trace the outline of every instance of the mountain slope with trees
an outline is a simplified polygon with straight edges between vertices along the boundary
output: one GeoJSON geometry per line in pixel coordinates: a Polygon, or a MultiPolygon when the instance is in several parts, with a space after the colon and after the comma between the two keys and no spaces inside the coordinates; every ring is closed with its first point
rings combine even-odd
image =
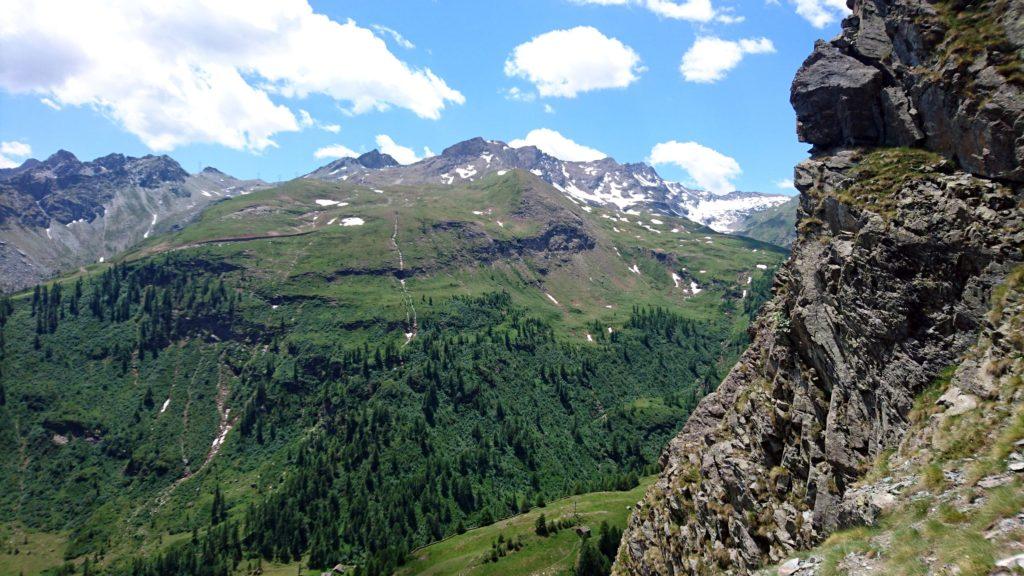
{"type": "Polygon", "coordinates": [[[125,257],[4,300],[0,478],[15,489],[0,495],[0,514],[15,547],[20,534],[61,534],[67,542],[62,554],[80,571],[145,574],[243,574],[261,562],[296,563],[322,569],[343,561],[368,574],[390,574],[414,548],[568,494],[633,488],[688,413],[747,344],[746,330],[785,252],[768,244],[719,234],[687,220],[646,213],[636,215],[579,206],[529,172],[513,171],[457,186],[372,187],[304,179],[218,203],[181,231],[148,239],[125,257]]]}

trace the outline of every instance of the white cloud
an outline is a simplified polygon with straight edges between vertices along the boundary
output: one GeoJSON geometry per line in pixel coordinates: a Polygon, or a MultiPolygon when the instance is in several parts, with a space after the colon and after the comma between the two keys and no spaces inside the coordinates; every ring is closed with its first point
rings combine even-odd
{"type": "Polygon", "coordinates": [[[304,128],[307,127],[314,126],[325,131],[333,133],[339,133],[341,129],[340,125],[334,124],[324,124],[313,118],[309,112],[303,109],[299,109],[299,125],[304,128]]]}
{"type": "Polygon", "coordinates": [[[850,9],[846,6],[846,0],[789,0],[795,5],[797,14],[818,28],[822,28],[845,17],[850,13],[850,9]]]}
{"type": "Polygon", "coordinates": [[[525,138],[513,140],[507,144],[511,147],[518,148],[529,146],[534,146],[552,156],[565,161],[591,161],[608,157],[603,152],[577,143],[554,130],[543,128],[531,130],[525,138]]]}
{"type": "Polygon", "coordinates": [[[26,143],[18,141],[5,141],[0,143],[0,169],[12,168],[20,165],[26,158],[32,154],[32,150],[30,145],[26,143]]]}
{"type": "Polygon", "coordinates": [[[731,7],[726,7],[716,11],[715,21],[725,24],[739,24],[746,21],[746,17],[735,14],[735,9],[731,7]]]}
{"type": "Polygon", "coordinates": [[[656,165],[673,164],[685,170],[693,181],[702,188],[716,194],[723,194],[736,190],[732,181],[742,173],[740,166],[736,160],[695,142],[684,142],[670,141],[654,145],[649,158],[650,163],[656,165]]]}
{"type": "Polygon", "coordinates": [[[641,6],[662,17],[666,18],[699,22],[709,22],[715,18],[724,23],[734,23],[736,18],[726,14],[721,18],[723,11],[716,11],[713,6],[711,0],[573,0],[569,0],[574,3],[606,6],[615,5],[634,5],[641,6]]]}
{"type": "Polygon", "coordinates": [[[350,20],[342,24],[314,12],[306,0],[284,0],[269,2],[183,0],[169,3],[158,0],[77,0],[10,0],[0,12],[0,91],[35,94],[61,106],[93,106],[140,138],[151,149],[162,151],[191,143],[210,143],[257,151],[273,146],[275,133],[299,130],[299,121],[287,106],[272,100],[271,96],[291,99],[320,93],[345,104],[353,114],[399,106],[425,118],[436,119],[449,104],[463,104],[464,97],[429,70],[411,67],[394,56],[381,38],[350,20]]]}
{"type": "Polygon", "coordinates": [[[699,37],[683,56],[680,69],[686,81],[701,83],[712,83],[723,79],[729,71],[736,67],[747,54],[758,54],[775,53],[775,48],[771,40],[764,38],[731,41],[709,36],[699,37]]]}
{"type": "Polygon", "coordinates": [[[791,190],[795,189],[794,182],[792,179],[782,179],[775,182],[776,187],[783,190],[791,190]]]}
{"type": "MultiPolygon", "coordinates": [[[[404,165],[414,163],[422,159],[417,155],[413,149],[400,145],[393,140],[390,136],[381,134],[376,137],[376,142],[377,146],[382,153],[390,155],[399,163],[404,165]]],[[[425,150],[429,153],[429,148],[425,150]]]]}
{"type": "Polygon", "coordinates": [[[532,92],[525,92],[517,87],[511,87],[504,92],[506,100],[522,102],[533,102],[536,98],[536,93],[532,92]]]}
{"type": "Polygon", "coordinates": [[[555,113],[555,109],[549,104],[545,103],[543,106],[544,113],[553,114],[555,113]]]}
{"type": "Polygon", "coordinates": [[[321,159],[329,158],[334,159],[359,156],[358,153],[343,145],[339,144],[335,144],[317,149],[314,153],[314,158],[321,159]]]}
{"type": "Polygon", "coordinates": [[[49,98],[40,98],[40,102],[50,108],[57,111],[61,110],[61,106],[49,98]]]}
{"type": "Polygon", "coordinates": [[[382,25],[374,24],[371,27],[380,34],[390,36],[394,41],[397,44],[403,48],[408,49],[414,49],[415,45],[396,30],[382,25]]]}
{"type": "Polygon", "coordinates": [[[624,88],[639,79],[639,74],[644,70],[635,51],[616,39],[607,37],[593,27],[582,26],[566,30],[555,30],[538,36],[515,48],[505,64],[505,74],[510,77],[521,77],[533,83],[542,97],[563,97],[572,98],[582,92],[607,88],[624,88]]]}
{"type": "Polygon", "coordinates": [[[687,0],[683,2],[675,2],[667,0],[647,0],[646,5],[648,9],[661,16],[668,18],[701,22],[707,22],[714,18],[715,12],[712,5],[711,0],[687,0]]]}

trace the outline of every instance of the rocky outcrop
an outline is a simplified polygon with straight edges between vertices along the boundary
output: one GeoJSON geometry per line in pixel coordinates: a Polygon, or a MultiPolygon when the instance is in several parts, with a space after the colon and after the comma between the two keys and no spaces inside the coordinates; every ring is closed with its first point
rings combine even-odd
{"type": "Polygon", "coordinates": [[[830,42],[818,42],[794,80],[791,99],[798,118],[798,133],[802,141],[813,144],[818,154],[835,148],[864,145],[906,146],[921,145],[957,161],[966,171],[992,178],[1024,182],[1024,34],[1021,29],[1024,0],[863,0],[855,3],[855,14],[845,21],[842,35],[830,42]]]}
{"type": "Polygon", "coordinates": [[[42,161],[33,159],[16,168],[0,170],[0,293],[23,288],[67,270],[111,256],[159,232],[169,230],[194,218],[209,204],[219,199],[248,192],[266,185],[259,181],[240,181],[212,168],[190,176],[177,162],[166,156],[127,157],[121,154],[111,154],[89,162],[81,162],[70,152],[62,150],[42,161]]]}
{"type": "Polygon", "coordinates": [[[930,3],[923,0],[857,1],[839,39],[817,45],[794,82],[792,95],[800,138],[815,145],[811,159],[797,167],[795,182],[801,193],[799,235],[790,261],[778,272],[774,297],[752,329],[753,343],[715,393],[704,399],[662,455],[663,474],[633,512],[613,571],[618,575],[747,573],[762,564],[786,561],[794,550],[810,547],[844,525],[869,519],[848,504],[857,494],[850,489],[882,452],[895,447],[905,435],[915,397],[946,368],[960,364],[983,326],[992,291],[1024,258],[1023,99],[996,42],[980,48],[960,46],[964,35],[953,26],[966,19],[995,28],[1008,21],[1005,13],[1020,2],[930,3]],[[973,92],[984,81],[992,90],[973,92]]]}

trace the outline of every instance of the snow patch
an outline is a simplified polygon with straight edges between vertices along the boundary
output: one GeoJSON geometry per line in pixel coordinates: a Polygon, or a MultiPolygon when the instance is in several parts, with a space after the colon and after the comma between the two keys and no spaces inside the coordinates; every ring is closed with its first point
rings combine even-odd
{"type": "Polygon", "coordinates": [[[677,273],[673,272],[671,276],[675,286],[677,288],[679,287],[681,278],[677,273]]]}
{"type": "Polygon", "coordinates": [[[333,206],[339,204],[339,201],[332,200],[326,199],[316,199],[315,202],[318,206],[324,207],[333,206]]]}
{"type": "Polygon", "coordinates": [[[348,217],[341,220],[341,225],[346,227],[351,226],[361,226],[366,222],[362,218],[356,217],[348,217]]]}
{"type": "Polygon", "coordinates": [[[545,293],[545,294],[549,300],[553,302],[556,305],[560,305],[558,301],[550,294],[549,293],[545,293]]]}
{"type": "Polygon", "coordinates": [[[629,270],[634,273],[641,276],[641,272],[638,267],[637,264],[634,263],[632,267],[629,270]]]}
{"type": "Polygon", "coordinates": [[[757,269],[762,270],[767,270],[768,266],[763,264],[757,264],[756,267],[757,269]]]}
{"type": "Polygon", "coordinates": [[[470,164],[465,168],[455,168],[456,173],[463,179],[467,179],[477,174],[477,170],[476,167],[470,164]]]}
{"type": "Polygon", "coordinates": [[[692,294],[696,295],[700,293],[702,290],[699,286],[695,281],[691,281],[690,283],[690,287],[692,294]]]}
{"type": "Polygon", "coordinates": [[[171,398],[167,398],[163,404],[159,412],[160,414],[164,413],[167,409],[171,401],[171,398]]]}

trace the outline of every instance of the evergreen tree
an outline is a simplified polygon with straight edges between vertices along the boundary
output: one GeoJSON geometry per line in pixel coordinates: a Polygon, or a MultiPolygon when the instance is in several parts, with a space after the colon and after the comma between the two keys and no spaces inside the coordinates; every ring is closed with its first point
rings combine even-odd
{"type": "Polygon", "coordinates": [[[585,539],[582,544],[576,567],[576,576],[607,576],[610,572],[610,564],[608,560],[597,548],[590,539],[585,539]]]}
{"type": "Polygon", "coordinates": [[[541,513],[538,517],[535,523],[535,533],[540,536],[544,537],[548,535],[548,530],[546,518],[545,514],[541,513]]]}

